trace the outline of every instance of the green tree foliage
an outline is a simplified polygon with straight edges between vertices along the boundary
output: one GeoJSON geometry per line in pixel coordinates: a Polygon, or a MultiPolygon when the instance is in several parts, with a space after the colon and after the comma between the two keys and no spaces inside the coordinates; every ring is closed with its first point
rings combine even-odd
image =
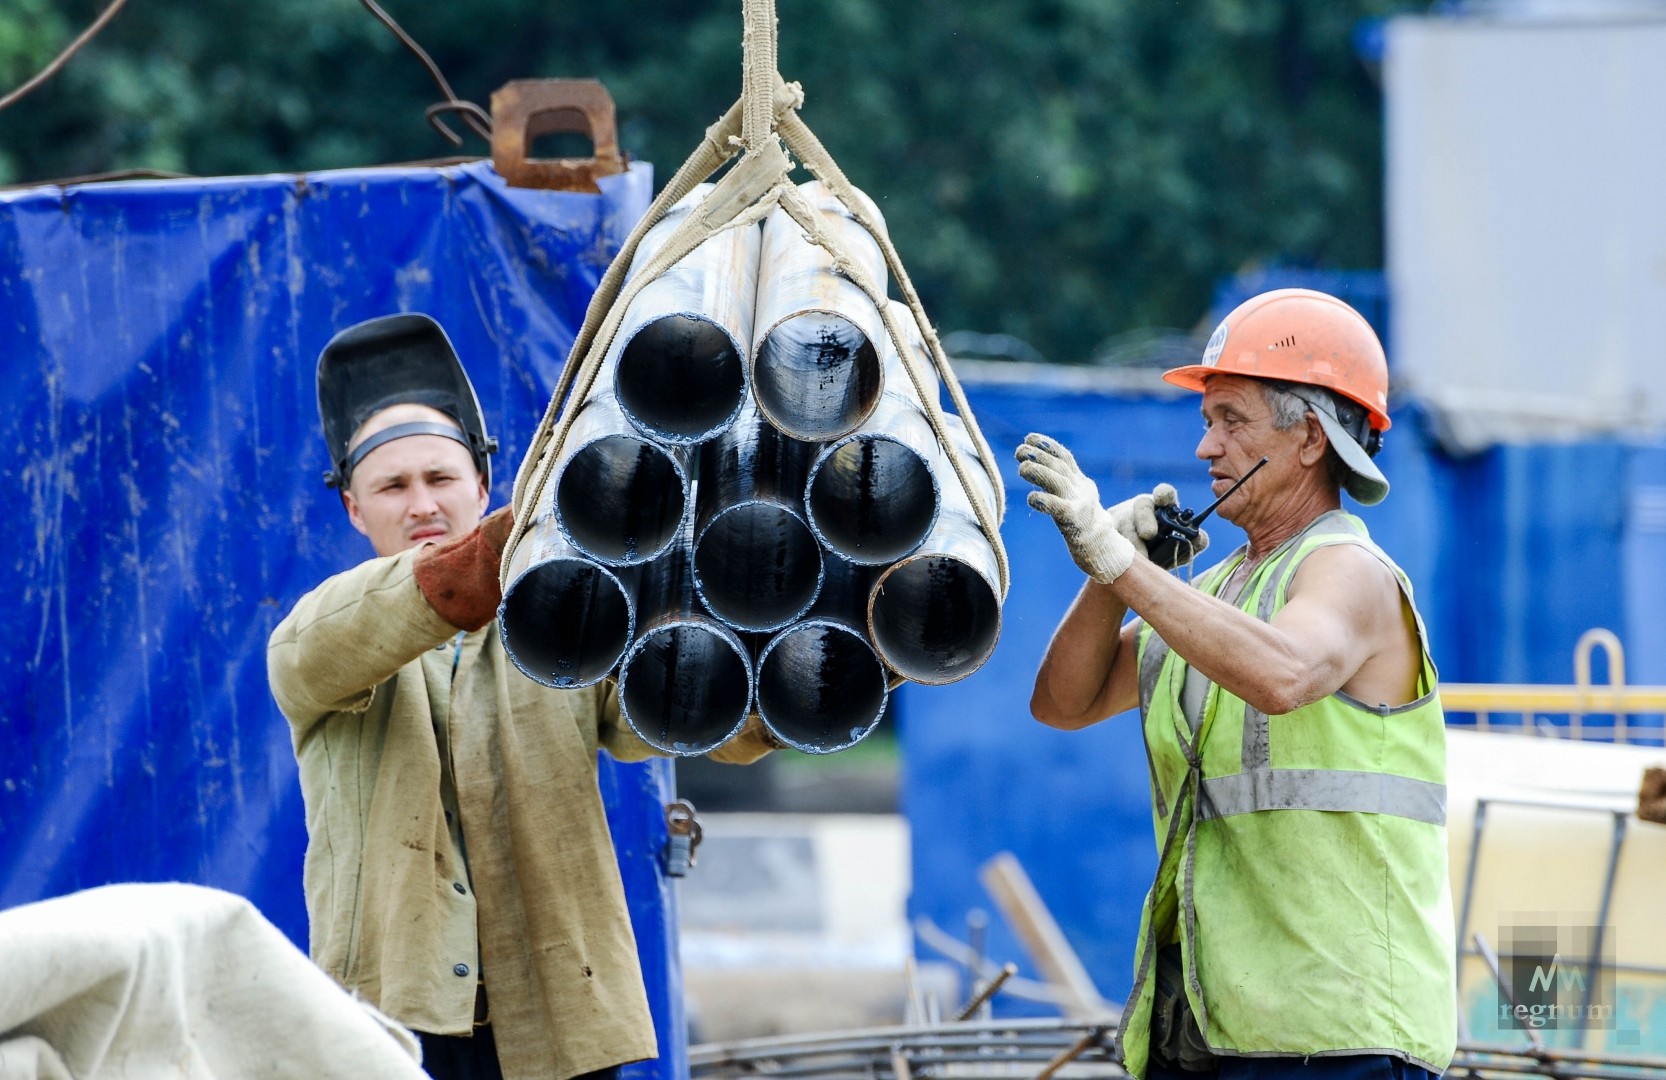
{"type": "MultiPolygon", "coordinates": [[[[1143,326],[1193,327],[1204,314],[1216,281],[1250,263],[1290,262],[1337,268],[1378,266],[1381,258],[1381,97],[1349,41],[1358,20],[1396,7],[1384,0],[779,0],[781,72],[806,87],[805,117],[854,181],[875,198],[939,328],[1014,333],[1057,361],[1084,361],[1107,336],[1143,326]]],[[[457,151],[426,126],[421,110],[440,96],[418,62],[354,0],[135,0],[58,78],[0,116],[0,184],[136,168],[205,175],[311,170],[488,153],[475,136],[457,151]]],[[[502,0],[438,3],[382,2],[432,54],[461,96],[486,105],[492,90],[514,77],[599,76],[617,99],[623,147],[668,176],[741,89],[741,15],[735,0],[631,0],[605,4],[502,0]]],[[[104,0],[9,0],[0,10],[0,87],[17,86],[98,14],[104,0]]]]}

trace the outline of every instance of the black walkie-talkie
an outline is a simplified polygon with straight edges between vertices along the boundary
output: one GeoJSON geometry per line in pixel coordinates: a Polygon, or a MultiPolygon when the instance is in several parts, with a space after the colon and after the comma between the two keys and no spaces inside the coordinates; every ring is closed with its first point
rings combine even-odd
{"type": "Polygon", "coordinates": [[[1157,535],[1147,543],[1148,555],[1152,562],[1165,569],[1173,569],[1184,544],[1189,557],[1196,542],[1203,521],[1269,461],[1264,457],[1211,504],[1199,513],[1169,505],[1155,507],[1155,514],[1158,525],[1157,535]]]}

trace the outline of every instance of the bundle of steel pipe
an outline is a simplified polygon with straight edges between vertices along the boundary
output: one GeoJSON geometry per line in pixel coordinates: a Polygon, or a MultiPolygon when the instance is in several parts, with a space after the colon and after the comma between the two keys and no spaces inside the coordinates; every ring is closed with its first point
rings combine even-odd
{"type": "MultiPolygon", "coordinates": [[[[984,473],[958,416],[945,415],[945,429],[975,487],[968,496],[928,416],[941,390],[910,307],[888,302],[903,340],[899,351],[875,305],[779,206],[766,220],[717,233],[636,291],[555,456],[534,522],[509,555],[499,632],[517,668],[544,685],[572,688],[616,676],[623,719],[649,746],[672,756],[707,753],[737,735],[753,716],[785,744],[815,755],[844,751],[875,729],[897,682],[947,683],[971,674],[990,656],[1001,626],[996,550],[980,530],[972,499],[995,508],[995,480],[984,473]]],[[[885,282],[885,267],[876,242],[817,182],[801,188],[824,228],[873,281],[885,282]]],[[[649,266],[711,188],[704,184],[643,235],[627,280],[649,266]]]]}

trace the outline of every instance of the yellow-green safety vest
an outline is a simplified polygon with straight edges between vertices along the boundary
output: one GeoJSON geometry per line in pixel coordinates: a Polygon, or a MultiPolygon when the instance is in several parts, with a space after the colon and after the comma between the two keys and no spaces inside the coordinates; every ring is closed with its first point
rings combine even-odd
{"type": "MultiPolygon", "coordinates": [[[[1416,617],[1423,663],[1417,700],[1397,707],[1367,705],[1340,692],[1283,715],[1267,716],[1210,682],[1198,716],[1186,716],[1180,700],[1189,665],[1145,625],[1137,636],[1141,710],[1151,776],[1160,864],[1142,914],[1133,988],[1116,1039],[1128,1072],[1144,1078],[1148,1061],[1156,950],[1180,943],[1187,999],[1208,1046],[1217,1054],[1245,1056],[1388,1054],[1439,1073],[1450,1063],[1456,1044],[1455,949],[1445,829],[1445,727],[1421,616],[1416,617]]],[[[1373,542],[1360,519],[1339,510],[1324,514],[1262,562],[1239,595],[1238,608],[1266,622],[1284,605],[1290,581],[1303,558],[1322,546],[1351,543],[1369,551],[1392,569],[1415,616],[1410,581],[1373,542]]],[[[1242,548],[1196,581],[1197,588],[1216,596],[1245,558],[1242,548]]]]}

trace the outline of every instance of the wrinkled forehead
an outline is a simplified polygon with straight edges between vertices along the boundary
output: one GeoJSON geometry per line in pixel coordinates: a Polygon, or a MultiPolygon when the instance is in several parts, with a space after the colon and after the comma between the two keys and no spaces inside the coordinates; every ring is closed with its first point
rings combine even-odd
{"type": "Polygon", "coordinates": [[[1213,407],[1256,405],[1266,404],[1267,384],[1261,380],[1233,374],[1221,373],[1209,375],[1205,380],[1199,409],[1206,413],[1213,407]]]}

